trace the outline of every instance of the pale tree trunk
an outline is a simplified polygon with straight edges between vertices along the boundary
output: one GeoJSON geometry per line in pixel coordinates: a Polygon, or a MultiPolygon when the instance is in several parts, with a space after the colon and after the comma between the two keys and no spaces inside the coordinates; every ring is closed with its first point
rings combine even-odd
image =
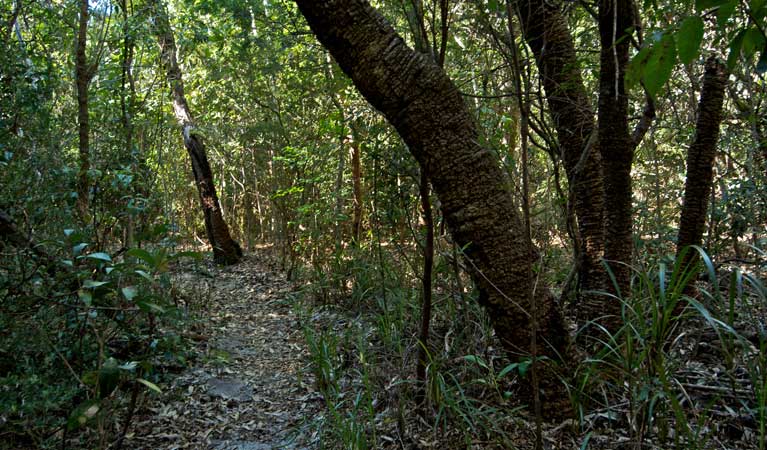
{"type": "Polygon", "coordinates": [[[213,250],[214,260],[220,264],[235,264],[242,258],[242,252],[238,243],[232,239],[229,229],[223,217],[221,207],[215,187],[212,173],[201,137],[194,133],[194,123],[190,109],[185,96],[181,72],[177,62],[175,42],[165,6],[160,0],[152,0],[154,28],[161,52],[161,56],[173,97],[174,112],[182,131],[185,148],[189,154],[203,212],[207,236],[213,250]]]}
{"type": "Polygon", "coordinates": [[[80,164],[77,179],[77,198],[76,207],[81,219],[87,222],[89,205],[89,187],[88,174],[90,167],[89,124],[88,89],[92,76],[92,72],[88,66],[86,53],[87,39],[87,30],[89,18],[89,9],[88,0],[79,0],[79,15],[75,59],[75,69],[78,112],[78,136],[79,140],[78,151],[80,164]]]}
{"type": "MultiPolygon", "coordinates": [[[[524,237],[522,224],[513,204],[509,181],[491,152],[479,145],[479,133],[459,91],[443,71],[431,58],[411,50],[379,13],[363,0],[296,0],[313,31],[367,100],[382,113],[397,130],[429,178],[441,203],[443,214],[457,243],[466,249],[465,255],[480,292],[480,299],[502,344],[512,358],[524,358],[532,355],[529,290],[533,281],[528,276],[535,252],[524,237]]],[[[550,360],[542,374],[541,394],[549,416],[562,415],[569,403],[563,387],[555,373],[555,362],[568,357],[568,334],[557,306],[547,288],[538,284],[535,289],[541,339],[544,343],[539,354],[548,356],[550,360]]]]}
{"type": "MultiPolygon", "coordinates": [[[[677,243],[677,257],[680,257],[683,249],[691,245],[701,245],[711,191],[713,184],[713,168],[717,150],[717,145],[723,113],[723,103],[728,74],[723,63],[715,57],[710,57],[706,63],[700,100],[698,105],[695,137],[688,151],[686,164],[687,168],[685,187],[677,243]]],[[[695,263],[698,253],[690,250],[685,259],[684,264],[695,263]]]]}
{"type": "MultiPolygon", "coordinates": [[[[577,219],[577,249],[578,292],[603,290],[605,282],[605,274],[601,261],[604,255],[604,191],[600,152],[595,133],[594,113],[583,82],[572,36],[565,19],[557,5],[541,0],[518,1],[517,14],[521,22],[524,37],[534,54],[552,120],[557,131],[557,138],[571,193],[573,211],[577,219]]],[[[586,295],[584,309],[600,309],[601,298],[586,295]]]]}
{"type": "MultiPolygon", "coordinates": [[[[598,143],[602,158],[604,179],[606,236],[605,243],[605,256],[616,282],[608,284],[608,289],[624,298],[630,294],[631,268],[633,247],[632,222],[632,194],[631,171],[633,160],[634,146],[628,123],[628,97],[624,82],[631,36],[630,31],[634,24],[633,4],[631,0],[599,0],[599,25],[601,49],[600,60],[600,81],[598,123],[598,143]]],[[[602,321],[609,331],[615,331],[620,325],[621,304],[616,298],[604,301],[602,310],[606,319],[602,321]]]]}

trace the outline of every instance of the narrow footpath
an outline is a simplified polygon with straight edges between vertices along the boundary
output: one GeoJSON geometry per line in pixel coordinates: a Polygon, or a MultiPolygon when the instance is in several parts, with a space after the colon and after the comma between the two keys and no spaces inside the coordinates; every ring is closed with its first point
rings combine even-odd
{"type": "Polygon", "coordinates": [[[317,448],[316,424],[312,422],[322,407],[322,397],[316,390],[309,370],[302,329],[292,307],[289,295],[292,288],[285,277],[256,255],[247,255],[243,261],[235,266],[220,268],[207,266],[212,278],[188,269],[174,275],[174,283],[182,296],[204,304],[202,314],[209,318],[201,331],[193,335],[199,355],[194,366],[181,373],[170,386],[164,386],[163,395],[156,395],[138,411],[124,445],[127,449],[198,449],[231,450],[310,449],[317,448]]]}

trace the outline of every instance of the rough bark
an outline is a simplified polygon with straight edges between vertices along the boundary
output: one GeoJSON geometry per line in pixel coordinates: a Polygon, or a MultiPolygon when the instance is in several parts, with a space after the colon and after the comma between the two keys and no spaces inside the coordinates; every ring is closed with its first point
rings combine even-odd
{"type": "MultiPolygon", "coordinates": [[[[695,137],[688,151],[686,164],[687,168],[685,187],[677,243],[677,256],[679,257],[684,248],[691,245],[701,245],[713,182],[713,167],[717,151],[717,145],[723,113],[723,104],[728,75],[724,64],[715,57],[707,59],[700,100],[698,106],[695,137]]],[[[687,252],[686,263],[693,262],[698,252],[687,252]]]]}
{"type": "Polygon", "coordinates": [[[80,165],[76,183],[77,199],[76,206],[81,219],[87,220],[89,204],[89,190],[88,173],[90,169],[89,124],[88,89],[92,77],[87,62],[86,50],[87,42],[87,29],[89,17],[89,9],[88,0],[80,0],[79,5],[79,11],[78,30],[75,57],[75,79],[78,109],[78,149],[80,165]]]}
{"type": "Polygon", "coordinates": [[[594,115],[582,78],[571,33],[558,5],[539,0],[525,0],[517,3],[517,14],[522,25],[523,34],[534,55],[548,104],[551,117],[557,131],[557,137],[573,200],[572,207],[576,215],[580,240],[577,256],[579,291],[600,290],[604,288],[605,275],[601,261],[604,250],[604,192],[600,152],[596,143],[594,115]]]}
{"type": "MultiPolygon", "coordinates": [[[[634,25],[632,0],[599,0],[600,64],[598,126],[598,142],[602,159],[604,179],[606,236],[605,241],[605,256],[615,277],[615,286],[607,286],[614,291],[616,287],[622,297],[630,294],[630,267],[633,249],[632,228],[632,195],[631,168],[633,161],[633,139],[629,129],[628,108],[628,98],[624,81],[626,69],[629,59],[630,34],[634,25]]],[[[604,315],[619,319],[620,305],[619,301],[611,301],[603,305],[604,315]]],[[[620,320],[606,320],[609,329],[614,330],[620,320]]]]}
{"type": "Polygon", "coordinates": [[[221,264],[233,264],[238,262],[243,255],[238,243],[232,239],[229,229],[223,217],[205,147],[200,136],[194,133],[194,123],[189,105],[185,96],[181,72],[176,59],[176,47],[165,6],[160,0],[153,0],[151,5],[153,9],[154,29],[160,47],[162,62],[167,73],[167,79],[172,91],[174,112],[182,131],[185,148],[189,154],[203,212],[207,236],[213,252],[215,262],[221,264]]]}
{"type": "MultiPolygon", "coordinates": [[[[296,0],[298,5],[313,31],[367,100],[380,111],[397,130],[422,168],[426,172],[440,201],[445,219],[456,242],[466,249],[465,257],[480,291],[480,301],[486,309],[501,343],[513,358],[531,355],[531,326],[527,289],[532,281],[528,275],[534,252],[524,237],[520,218],[512,202],[509,181],[491,152],[480,146],[478,130],[458,90],[445,73],[430,57],[411,50],[379,13],[363,0],[296,0]]],[[[557,362],[567,355],[568,335],[556,304],[546,288],[539,285],[536,290],[540,335],[545,344],[540,353],[557,362]]],[[[550,416],[562,414],[566,398],[561,384],[553,373],[553,365],[548,365],[541,388],[550,416]]]]}

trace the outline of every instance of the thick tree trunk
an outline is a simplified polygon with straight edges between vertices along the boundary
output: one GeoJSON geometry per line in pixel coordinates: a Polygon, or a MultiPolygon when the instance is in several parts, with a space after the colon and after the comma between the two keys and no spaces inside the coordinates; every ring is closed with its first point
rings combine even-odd
{"type": "MultiPolygon", "coordinates": [[[[531,355],[531,316],[527,289],[533,281],[527,276],[535,253],[525,239],[521,222],[512,202],[509,181],[490,151],[480,146],[477,128],[458,90],[445,73],[430,57],[411,50],[379,13],[364,0],[296,0],[297,4],[314,32],[366,99],[381,112],[397,130],[431,181],[441,203],[444,216],[457,243],[466,249],[466,258],[480,291],[480,300],[487,310],[499,339],[510,355],[523,358],[531,355]]],[[[556,361],[567,358],[568,334],[555,301],[545,287],[537,285],[536,292],[541,340],[547,343],[540,353],[556,361]]],[[[547,365],[541,387],[550,415],[562,414],[564,405],[569,403],[551,365],[547,365]]]]}
{"type": "Polygon", "coordinates": [[[605,275],[601,261],[604,251],[604,192],[600,152],[596,141],[594,115],[583,81],[575,50],[573,38],[558,6],[541,0],[528,0],[519,2],[517,12],[522,26],[524,37],[534,54],[552,119],[556,128],[560,149],[573,199],[573,208],[577,218],[580,247],[577,252],[579,291],[600,290],[604,288],[605,275]]]}
{"type": "Polygon", "coordinates": [[[89,9],[88,0],[82,0],[78,3],[80,7],[75,59],[75,69],[78,112],[78,132],[79,142],[78,149],[80,165],[76,183],[77,199],[76,206],[81,219],[87,220],[89,204],[89,190],[88,173],[90,169],[89,124],[88,91],[91,75],[87,62],[86,52],[87,38],[87,29],[89,18],[89,9]]]}
{"type": "MultiPolygon", "coordinates": [[[[677,257],[684,248],[691,245],[701,245],[713,180],[713,167],[717,150],[717,145],[723,113],[723,103],[728,74],[724,65],[715,56],[707,59],[700,100],[698,107],[695,138],[688,151],[687,158],[687,173],[677,243],[677,257]]],[[[697,256],[697,252],[688,252],[685,263],[693,262],[697,256]]]]}
{"type": "MultiPolygon", "coordinates": [[[[607,286],[611,291],[618,290],[620,295],[625,297],[630,294],[631,261],[633,249],[632,226],[632,194],[631,171],[634,147],[628,121],[628,98],[624,81],[628,58],[631,30],[634,25],[632,0],[599,0],[599,25],[601,49],[600,60],[600,83],[598,121],[598,143],[602,158],[604,179],[606,235],[605,244],[605,256],[615,277],[616,286],[607,286]]],[[[613,299],[603,305],[603,314],[613,317],[603,322],[613,332],[619,324],[621,304],[613,299]]]]}
{"type": "Polygon", "coordinates": [[[153,0],[154,20],[155,31],[160,48],[162,61],[165,68],[173,96],[173,105],[175,116],[182,129],[185,147],[190,157],[194,176],[198,190],[205,223],[207,236],[213,251],[215,261],[220,264],[233,264],[238,262],[243,255],[239,244],[232,239],[229,229],[223,217],[210,166],[207,157],[204,145],[200,137],[194,133],[194,124],[189,106],[185,97],[182,75],[176,59],[176,46],[165,7],[160,0],[153,0]]]}

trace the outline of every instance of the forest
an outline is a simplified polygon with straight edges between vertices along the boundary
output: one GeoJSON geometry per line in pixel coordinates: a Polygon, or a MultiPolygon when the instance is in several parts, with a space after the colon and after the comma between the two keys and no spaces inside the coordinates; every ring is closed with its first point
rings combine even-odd
{"type": "Polygon", "coordinates": [[[0,0],[0,449],[582,449],[767,449],[767,0],[0,0]]]}

